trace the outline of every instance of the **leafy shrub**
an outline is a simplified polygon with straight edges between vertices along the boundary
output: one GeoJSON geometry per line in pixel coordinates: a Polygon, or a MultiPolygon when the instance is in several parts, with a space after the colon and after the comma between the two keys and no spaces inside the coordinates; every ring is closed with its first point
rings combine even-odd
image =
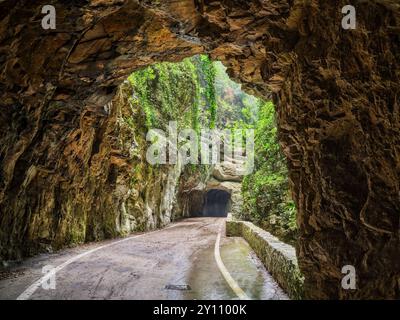
{"type": "Polygon", "coordinates": [[[289,190],[287,166],[277,141],[277,130],[275,122],[275,112],[273,104],[270,102],[260,104],[258,118],[255,128],[255,170],[253,174],[245,177],[242,188],[244,202],[243,211],[243,218],[250,220],[258,225],[274,234],[283,241],[294,244],[296,240],[297,231],[296,220],[296,209],[294,203],[291,199],[289,190]]]}

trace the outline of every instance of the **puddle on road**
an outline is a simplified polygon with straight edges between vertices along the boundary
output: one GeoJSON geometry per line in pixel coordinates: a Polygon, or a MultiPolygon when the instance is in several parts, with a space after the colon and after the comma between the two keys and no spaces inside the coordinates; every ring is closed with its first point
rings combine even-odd
{"type": "MultiPolygon", "coordinates": [[[[246,241],[241,238],[224,238],[221,248],[221,257],[226,267],[239,285],[251,299],[258,300],[266,300],[287,299],[287,297],[265,269],[261,262],[255,255],[246,241]]],[[[214,246],[197,254],[194,262],[194,266],[189,275],[188,282],[192,289],[184,294],[183,299],[206,299],[204,300],[238,299],[221,274],[214,259],[214,246]]]]}

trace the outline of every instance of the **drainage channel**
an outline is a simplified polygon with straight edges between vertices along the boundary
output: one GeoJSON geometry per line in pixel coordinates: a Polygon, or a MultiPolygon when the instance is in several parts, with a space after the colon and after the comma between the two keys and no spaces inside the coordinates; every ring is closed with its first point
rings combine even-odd
{"type": "MultiPolygon", "coordinates": [[[[222,238],[221,243],[220,252],[222,261],[232,277],[239,287],[249,299],[256,300],[286,300],[289,298],[266,270],[245,240],[241,238],[222,238]]],[[[239,299],[237,293],[233,290],[219,270],[216,260],[214,258],[214,246],[200,252],[196,255],[194,263],[189,275],[187,285],[190,289],[182,292],[184,299],[190,299],[235,300],[239,299]]]]}

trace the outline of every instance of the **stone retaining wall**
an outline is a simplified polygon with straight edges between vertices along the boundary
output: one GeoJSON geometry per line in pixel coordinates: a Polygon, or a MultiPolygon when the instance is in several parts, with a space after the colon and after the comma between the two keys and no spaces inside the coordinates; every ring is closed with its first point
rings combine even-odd
{"type": "Polygon", "coordinates": [[[267,269],[278,283],[284,289],[291,299],[304,299],[304,294],[303,285],[304,279],[299,270],[295,250],[295,248],[280,241],[268,232],[256,226],[250,222],[240,221],[236,221],[228,219],[226,223],[226,232],[227,236],[242,236],[249,244],[263,263],[267,269]]]}

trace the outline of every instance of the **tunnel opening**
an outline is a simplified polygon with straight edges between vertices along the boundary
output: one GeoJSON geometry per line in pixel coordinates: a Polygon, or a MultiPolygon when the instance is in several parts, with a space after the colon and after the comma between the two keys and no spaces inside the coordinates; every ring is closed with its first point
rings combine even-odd
{"type": "Polygon", "coordinates": [[[202,212],[203,217],[227,217],[229,210],[231,206],[231,196],[228,192],[221,190],[209,190],[205,196],[204,206],[202,212]]]}
{"type": "MultiPolygon", "coordinates": [[[[339,2],[323,2],[309,15],[308,2],[273,4],[264,1],[234,2],[189,2],[187,7],[176,1],[115,2],[67,10],[60,8],[63,25],[76,31],[65,36],[57,32],[41,32],[37,38],[29,26],[30,20],[18,18],[19,10],[7,10],[13,2],[1,1],[7,34],[2,40],[5,56],[0,59],[3,69],[1,85],[4,89],[2,101],[7,107],[2,115],[2,155],[0,260],[18,257],[22,247],[34,252],[50,243],[57,246],[73,244],[85,238],[86,230],[96,229],[96,240],[107,234],[103,229],[118,233],[120,226],[113,224],[117,215],[125,215],[128,227],[125,232],[136,230],[136,226],[153,227],[153,221],[161,214],[155,209],[149,214],[136,216],[160,201],[149,201],[146,195],[158,196],[145,172],[130,169],[128,143],[114,148],[120,132],[112,113],[108,117],[101,105],[106,99],[102,90],[97,91],[91,88],[117,85],[129,69],[136,69],[155,60],[171,60],[207,49],[215,58],[232,59],[231,73],[253,87],[261,87],[264,96],[268,98],[270,88],[279,106],[280,139],[290,165],[290,183],[299,208],[298,223],[300,227],[299,261],[307,279],[315,279],[315,288],[310,289],[316,297],[337,297],[338,286],[331,285],[330,274],[341,275],[336,270],[339,264],[353,261],[357,268],[362,260],[359,276],[366,290],[354,290],[356,296],[392,295],[399,292],[396,279],[397,263],[390,273],[386,262],[379,271],[373,262],[377,260],[394,261],[390,254],[396,250],[396,209],[399,203],[396,168],[398,135],[392,134],[399,122],[395,120],[398,94],[395,70],[399,63],[395,29],[399,23],[397,7],[389,0],[378,0],[357,8],[357,30],[364,38],[353,38],[354,32],[325,32],[338,29],[339,2]],[[371,199],[365,203],[360,220],[359,199],[348,194],[343,182],[348,175],[353,176],[353,167],[339,161],[344,148],[321,150],[320,145],[338,137],[347,137],[343,143],[350,143],[349,156],[359,163],[359,169],[367,173],[371,199]],[[326,50],[307,50],[317,39],[324,39],[326,50]],[[134,185],[131,199],[119,190],[124,183],[134,185]],[[329,187],[334,173],[340,181],[336,191],[329,187]],[[326,21],[325,28],[308,30],[317,21],[326,21]],[[17,50],[8,50],[10,41],[14,36],[19,45],[17,50]],[[364,252],[367,243],[370,254],[367,260],[358,258],[360,252],[364,252]],[[111,140],[99,145],[90,140],[100,136],[111,140]],[[92,133],[102,125],[109,127],[105,135],[92,133]],[[25,63],[24,52],[29,53],[34,64],[25,63]],[[383,275],[368,282],[371,273],[383,275]],[[352,72],[337,72],[336,66],[352,72]],[[376,13],[377,19],[370,19],[370,12],[376,13]],[[383,244],[387,250],[374,250],[383,244]],[[57,204],[45,206],[42,201],[57,204]],[[109,153],[111,161],[103,161],[109,153]],[[27,127],[21,117],[29,120],[27,127]],[[53,85],[57,91],[49,94],[53,85]],[[313,252],[318,247],[323,254],[313,252]],[[349,109],[356,112],[348,117],[349,109]],[[381,291],[382,283],[389,286],[381,291]],[[109,128],[117,128],[113,135],[109,128]],[[387,244],[387,237],[395,239],[387,244]]],[[[262,227],[281,231],[280,223],[295,226],[296,208],[292,202],[281,205],[280,199],[286,199],[288,182],[276,175],[259,175],[246,179],[244,193],[251,196],[244,218],[251,220],[254,216],[262,227]]],[[[261,164],[259,171],[284,163],[273,158],[268,150],[260,148],[256,150],[260,159],[271,159],[271,163],[261,164]]],[[[24,1],[24,15],[36,16],[37,3],[24,1]]],[[[150,119],[162,108],[149,109],[145,104],[150,119]]],[[[125,117],[127,126],[135,127],[131,118],[125,117]]],[[[263,146],[272,145],[265,139],[259,139],[263,146]]]]}
{"type": "MultiPolygon", "coordinates": [[[[107,217],[112,223],[117,222],[112,228],[101,228],[105,222],[94,215],[80,236],[87,241],[139,230],[144,231],[186,217],[207,217],[226,218],[229,213],[235,218],[254,222],[268,230],[275,231],[267,223],[271,209],[279,197],[265,199],[264,194],[280,194],[286,192],[285,185],[270,193],[264,191],[272,187],[264,185],[267,179],[253,179],[252,176],[274,177],[281,181],[288,178],[263,169],[272,165],[258,166],[270,159],[276,169],[282,161],[264,147],[278,148],[276,138],[275,110],[272,103],[247,93],[240,83],[233,81],[228,74],[228,68],[220,61],[213,60],[210,56],[202,54],[186,58],[177,62],[156,62],[133,72],[119,88],[112,102],[101,107],[101,116],[107,116],[108,121],[98,120],[99,126],[93,139],[91,152],[94,156],[89,166],[105,169],[106,177],[101,187],[112,190],[121,184],[130,190],[129,195],[121,199],[119,192],[114,192],[123,205],[114,208],[115,203],[104,200],[98,207],[101,212],[102,207],[113,208],[116,217],[107,217]],[[254,167],[254,144],[248,143],[247,130],[264,138],[256,141],[257,163],[254,167]],[[99,153],[110,155],[110,164],[99,163],[99,153]],[[273,203],[266,211],[263,206],[254,207],[254,203],[273,203]],[[114,148],[118,148],[120,156],[114,157],[114,148]],[[229,139],[224,136],[227,131],[232,135],[229,139]],[[148,139],[151,133],[156,133],[153,139],[148,139]],[[118,137],[121,144],[113,145],[118,137]],[[189,136],[184,135],[188,130],[192,130],[189,136]],[[193,141],[188,150],[184,148],[193,141]],[[164,146],[161,141],[169,141],[164,146]],[[264,190],[259,194],[254,190],[264,190]],[[221,134],[222,138],[213,140],[221,134]],[[246,211],[241,209],[247,204],[246,211]],[[271,132],[271,136],[264,133],[271,132]]],[[[101,94],[111,95],[112,91],[102,90],[101,94]]],[[[280,166],[276,171],[287,173],[280,166]]],[[[276,217],[284,213],[280,211],[274,213],[276,217]]],[[[66,226],[69,221],[62,221],[66,226]]]]}
{"type": "Polygon", "coordinates": [[[196,202],[200,205],[191,206],[190,217],[227,217],[229,212],[231,208],[231,196],[229,192],[222,190],[213,189],[206,192],[203,196],[201,202],[196,202]]]}
{"type": "MultiPolygon", "coordinates": [[[[144,130],[155,129],[162,131],[161,137],[174,140],[174,129],[169,126],[171,120],[176,121],[179,144],[176,149],[183,153],[190,166],[183,167],[180,177],[181,188],[178,193],[179,202],[171,216],[176,220],[185,217],[227,217],[229,212],[234,218],[252,222],[290,245],[297,245],[298,231],[296,222],[297,210],[290,193],[287,163],[279,144],[277,124],[277,113],[273,102],[253,95],[253,91],[232,79],[229,75],[229,62],[223,63],[206,54],[197,54],[177,62],[157,62],[134,72],[127,78],[128,88],[126,95],[131,95],[129,99],[142,112],[140,121],[144,123],[144,130]],[[233,136],[229,139],[214,140],[206,134],[204,139],[201,133],[209,131],[217,135],[229,131],[233,136]],[[192,141],[192,136],[181,138],[185,129],[193,129],[196,136],[193,140],[194,148],[186,148],[186,143],[192,141]],[[247,131],[251,131],[255,138],[252,148],[248,148],[247,131]],[[209,147],[203,149],[204,144],[209,147]],[[239,131],[242,136],[238,137],[239,131]]],[[[160,150],[156,157],[164,158],[167,163],[177,157],[176,150],[169,147],[160,150]]],[[[128,117],[128,125],[139,122],[137,118],[128,117]]],[[[155,147],[153,141],[148,143],[147,148],[155,147]]]]}

